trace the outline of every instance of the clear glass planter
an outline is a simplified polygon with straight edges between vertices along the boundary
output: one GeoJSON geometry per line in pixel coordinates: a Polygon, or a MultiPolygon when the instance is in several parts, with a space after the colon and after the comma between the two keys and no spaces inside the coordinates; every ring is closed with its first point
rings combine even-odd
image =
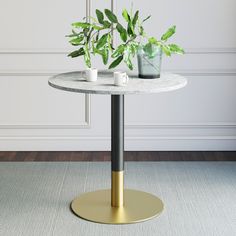
{"type": "Polygon", "coordinates": [[[139,78],[144,78],[149,79],[160,78],[161,67],[162,55],[162,51],[160,47],[156,47],[155,49],[155,53],[152,55],[147,55],[147,53],[142,49],[144,48],[139,48],[137,55],[138,62],[138,66],[139,78]]]}

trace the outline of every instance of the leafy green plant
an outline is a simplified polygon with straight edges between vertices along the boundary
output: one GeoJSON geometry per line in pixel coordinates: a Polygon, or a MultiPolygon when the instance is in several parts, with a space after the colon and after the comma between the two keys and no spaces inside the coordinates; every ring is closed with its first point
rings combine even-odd
{"type": "Polygon", "coordinates": [[[123,31],[117,29],[120,34],[120,38],[124,42],[118,46],[115,51],[111,56],[111,57],[115,59],[109,68],[113,68],[120,64],[123,59],[129,69],[133,70],[133,65],[131,59],[136,55],[139,48],[143,49],[143,50],[148,57],[151,58],[155,57],[160,50],[164,52],[167,56],[171,56],[173,54],[184,54],[184,50],[176,44],[167,44],[168,39],[174,35],[176,30],[176,26],[173,26],[170,28],[162,35],[160,40],[158,40],[154,37],[148,37],[144,30],[144,26],[143,25],[145,21],[149,20],[152,16],[149,16],[142,20],[140,20],[139,15],[139,11],[136,11],[135,14],[129,13],[125,8],[122,13],[123,17],[127,23],[127,26],[125,27],[122,26],[123,31]],[[142,43],[143,39],[147,41],[146,43],[142,43]]]}
{"type": "Polygon", "coordinates": [[[133,68],[132,59],[136,54],[139,44],[140,43],[136,40],[138,35],[135,31],[137,23],[138,23],[139,15],[139,11],[136,11],[134,15],[132,16],[130,15],[126,9],[124,9],[122,13],[122,15],[128,25],[125,27],[118,23],[117,22],[116,29],[120,36],[122,43],[115,50],[112,54],[111,57],[115,60],[110,64],[109,69],[114,68],[119,65],[123,60],[130,70],[134,69],[133,68]]]}
{"type": "Polygon", "coordinates": [[[152,37],[148,38],[148,43],[143,46],[143,49],[146,54],[151,57],[155,56],[155,52],[159,49],[157,48],[158,46],[167,56],[171,56],[173,54],[184,54],[184,49],[179,46],[176,44],[167,44],[168,39],[172,37],[175,34],[176,30],[176,26],[172,26],[162,35],[160,40],[155,39],[157,38],[152,37]],[[153,47],[154,45],[157,46],[157,47],[153,47]]]}
{"type": "Polygon", "coordinates": [[[113,32],[112,24],[117,22],[117,18],[109,9],[105,9],[104,13],[97,9],[96,12],[97,19],[92,17],[91,16],[90,22],[76,22],[72,24],[73,29],[72,30],[72,34],[66,36],[70,38],[69,42],[74,46],[79,47],[78,49],[72,52],[68,56],[73,58],[83,56],[85,63],[87,67],[91,68],[91,55],[95,55],[97,54],[101,56],[104,64],[106,65],[108,62],[110,52],[113,52],[112,41],[112,30],[113,32]],[[104,19],[106,15],[107,19],[104,19]]]}
{"type": "Polygon", "coordinates": [[[151,58],[155,56],[160,48],[169,57],[172,53],[179,54],[183,54],[184,50],[176,44],[167,44],[168,39],[174,35],[176,30],[176,26],[173,26],[166,31],[162,36],[160,40],[158,40],[154,37],[148,37],[144,30],[143,24],[150,19],[151,15],[140,21],[139,12],[138,10],[133,14],[125,9],[122,12],[122,16],[125,21],[125,26],[120,23],[116,15],[108,9],[104,9],[104,13],[96,8],[96,18],[91,17],[89,22],[77,22],[72,24],[72,34],[68,35],[71,44],[79,48],[68,55],[73,58],[76,57],[83,56],[85,62],[88,67],[91,67],[91,55],[95,55],[97,54],[101,56],[104,64],[108,64],[109,57],[113,58],[113,62],[109,65],[109,69],[114,68],[119,65],[123,61],[131,71],[133,68],[132,60],[137,53],[139,48],[142,48],[146,55],[151,58]],[[112,43],[113,41],[113,36],[116,31],[119,35],[122,43],[115,48],[114,49],[112,43]],[[147,43],[142,43],[144,39],[147,43]]]}

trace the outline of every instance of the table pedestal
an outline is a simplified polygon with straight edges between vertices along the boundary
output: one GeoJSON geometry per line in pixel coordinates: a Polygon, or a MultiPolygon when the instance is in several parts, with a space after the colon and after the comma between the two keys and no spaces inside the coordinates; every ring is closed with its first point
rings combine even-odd
{"type": "Polygon", "coordinates": [[[72,211],[81,218],[94,222],[110,224],[125,224],[139,222],[147,220],[159,215],[162,211],[164,206],[162,201],[157,197],[148,193],[140,191],[127,189],[124,190],[124,161],[123,157],[124,149],[124,95],[111,95],[111,169],[111,190],[100,190],[83,194],[72,201],[71,206],[72,211]]]}

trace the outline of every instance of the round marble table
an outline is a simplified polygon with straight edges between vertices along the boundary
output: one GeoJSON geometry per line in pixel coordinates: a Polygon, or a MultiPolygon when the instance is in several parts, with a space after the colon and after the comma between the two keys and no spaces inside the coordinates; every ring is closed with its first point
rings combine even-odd
{"type": "Polygon", "coordinates": [[[144,221],[152,218],[160,214],[164,207],[163,201],[157,197],[149,193],[141,191],[128,189],[124,189],[124,161],[123,157],[124,149],[124,95],[131,94],[144,94],[165,92],[182,88],[187,84],[187,79],[179,75],[167,73],[163,73],[159,79],[141,79],[133,75],[129,75],[130,79],[128,85],[121,87],[113,85],[113,76],[111,72],[104,71],[98,74],[98,80],[95,82],[88,82],[82,78],[82,72],[78,71],[55,75],[48,80],[49,85],[57,89],[80,93],[99,94],[111,94],[111,189],[105,190],[100,190],[83,194],[72,201],[71,206],[72,211],[78,216],[84,219],[95,222],[111,224],[124,224],[144,221]]]}

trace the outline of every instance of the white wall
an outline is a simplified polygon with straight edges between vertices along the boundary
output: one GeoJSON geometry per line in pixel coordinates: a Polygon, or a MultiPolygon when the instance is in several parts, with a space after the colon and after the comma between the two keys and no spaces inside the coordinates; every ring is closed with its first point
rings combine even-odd
{"type": "MultiPolygon", "coordinates": [[[[152,18],[146,26],[150,34],[154,36],[160,36],[163,31],[173,24],[177,24],[177,31],[174,41],[184,47],[187,52],[185,56],[174,56],[170,59],[165,57],[162,69],[185,75],[189,82],[186,88],[172,92],[153,95],[126,96],[125,100],[126,118],[126,150],[236,150],[236,32],[233,25],[236,20],[236,0],[214,0],[196,1],[192,0],[172,1],[148,0],[144,1],[132,0],[134,8],[139,8],[144,16],[151,14],[152,18]]],[[[56,90],[48,86],[47,81],[49,76],[62,72],[83,69],[82,59],[67,59],[66,54],[71,50],[64,35],[70,33],[70,23],[80,19],[86,14],[86,1],[72,0],[68,1],[24,0],[20,1],[8,0],[1,4],[0,13],[0,27],[1,31],[0,44],[0,150],[110,150],[110,96],[96,95],[88,96],[56,90]]],[[[130,8],[131,0],[114,0],[115,11],[119,13],[124,7],[130,8]]],[[[97,8],[109,8],[111,3],[107,0],[101,1],[92,0],[91,13],[97,8]]],[[[100,62],[95,61],[96,66],[102,67],[100,62]]]]}

